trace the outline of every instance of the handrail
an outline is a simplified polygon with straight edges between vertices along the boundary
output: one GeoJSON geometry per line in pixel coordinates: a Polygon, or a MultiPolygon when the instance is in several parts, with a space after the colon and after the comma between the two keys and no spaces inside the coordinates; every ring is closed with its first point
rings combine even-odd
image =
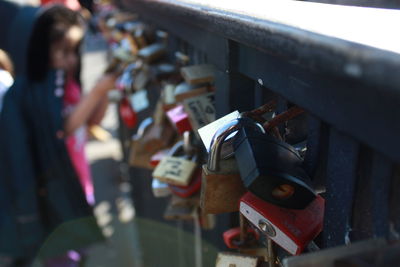
{"type": "Polygon", "coordinates": [[[235,6],[234,1],[188,0],[122,0],[123,5],[130,6],[132,10],[137,10],[157,21],[157,15],[159,14],[201,27],[225,37],[255,48],[267,51],[274,54],[284,56],[287,60],[324,73],[333,73],[337,76],[349,77],[362,80],[371,85],[390,87],[397,87],[400,83],[400,76],[395,74],[400,67],[400,36],[396,33],[397,27],[400,23],[400,11],[371,8],[341,6],[307,2],[289,1],[266,1],[246,0],[246,6],[235,6]],[[316,18],[310,19],[310,15],[316,18]]]}

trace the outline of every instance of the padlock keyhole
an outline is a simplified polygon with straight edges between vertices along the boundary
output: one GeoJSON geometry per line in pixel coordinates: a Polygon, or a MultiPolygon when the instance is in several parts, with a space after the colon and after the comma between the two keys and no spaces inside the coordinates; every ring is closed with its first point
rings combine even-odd
{"type": "Polygon", "coordinates": [[[282,200],[290,198],[293,194],[294,194],[295,190],[294,186],[287,184],[281,184],[273,189],[272,194],[272,195],[274,198],[282,200]]]}
{"type": "Polygon", "coordinates": [[[268,236],[270,237],[274,237],[276,236],[276,232],[274,228],[268,221],[260,219],[258,223],[259,228],[268,236]]]}

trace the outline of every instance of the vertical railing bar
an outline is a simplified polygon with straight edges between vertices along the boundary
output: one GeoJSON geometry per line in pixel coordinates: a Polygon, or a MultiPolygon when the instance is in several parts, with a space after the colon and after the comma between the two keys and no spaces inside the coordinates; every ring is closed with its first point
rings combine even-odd
{"type": "Polygon", "coordinates": [[[372,210],[373,216],[374,236],[383,237],[388,237],[389,233],[389,210],[390,188],[391,179],[393,171],[393,166],[391,162],[385,157],[376,151],[373,158],[372,169],[371,177],[372,176],[372,191],[373,206],[372,210]]]}
{"type": "Polygon", "coordinates": [[[325,247],[329,247],[346,244],[349,240],[350,224],[354,194],[359,150],[359,143],[347,136],[331,128],[329,138],[329,143],[328,158],[326,174],[326,191],[325,195],[326,201],[324,224],[323,242],[325,247]]]}

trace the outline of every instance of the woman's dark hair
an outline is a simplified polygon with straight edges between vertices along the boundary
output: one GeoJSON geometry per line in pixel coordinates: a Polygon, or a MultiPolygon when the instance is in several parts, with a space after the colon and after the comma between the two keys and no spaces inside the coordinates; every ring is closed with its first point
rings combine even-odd
{"type": "MultiPolygon", "coordinates": [[[[73,26],[78,26],[83,27],[84,23],[82,18],[79,13],[61,5],[55,5],[48,8],[36,19],[28,46],[28,53],[27,72],[29,80],[38,82],[44,80],[50,68],[50,48],[51,44],[60,40],[64,37],[68,30],[73,26]]],[[[80,66],[79,66],[76,74],[77,81],[79,81],[80,66]]],[[[76,53],[80,54],[79,48],[76,53]]]]}

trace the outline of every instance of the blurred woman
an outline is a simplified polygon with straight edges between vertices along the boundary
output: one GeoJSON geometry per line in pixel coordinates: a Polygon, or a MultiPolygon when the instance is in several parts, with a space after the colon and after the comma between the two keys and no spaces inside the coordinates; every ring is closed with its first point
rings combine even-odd
{"type": "Polygon", "coordinates": [[[107,92],[113,88],[118,74],[111,71],[105,73],[88,95],[82,96],[79,78],[80,66],[80,46],[84,33],[83,21],[79,14],[63,6],[57,5],[40,9],[32,18],[33,27],[31,31],[18,34],[28,34],[27,55],[27,63],[6,95],[0,121],[0,192],[4,188],[0,195],[0,254],[9,255],[16,259],[31,259],[38,255],[45,259],[47,266],[71,266],[71,261],[77,261],[77,253],[71,251],[86,248],[89,244],[101,240],[101,235],[93,217],[91,207],[94,203],[94,193],[88,165],[84,153],[86,134],[85,125],[92,123],[98,123],[104,115],[107,105],[107,92]],[[3,237],[8,237],[7,242],[3,237]]]}

